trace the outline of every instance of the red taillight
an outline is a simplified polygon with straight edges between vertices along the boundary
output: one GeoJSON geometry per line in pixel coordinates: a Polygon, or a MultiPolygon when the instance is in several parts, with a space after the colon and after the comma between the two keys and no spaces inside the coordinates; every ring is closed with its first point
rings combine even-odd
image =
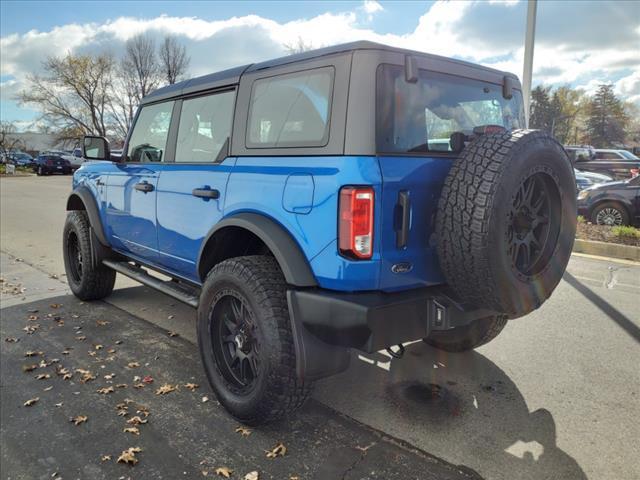
{"type": "Polygon", "coordinates": [[[344,187],[340,190],[339,211],[339,246],[341,254],[359,259],[368,259],[372,257],[373,251],[373,229],[374,207],[374,190],[370,187],[344,187]]]}

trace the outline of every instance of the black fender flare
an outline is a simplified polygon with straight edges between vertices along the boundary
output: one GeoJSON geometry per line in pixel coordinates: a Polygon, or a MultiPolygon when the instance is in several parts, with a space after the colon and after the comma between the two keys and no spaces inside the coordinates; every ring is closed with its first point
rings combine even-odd
{"type": "Polygon", "coordinates": [[[199,251],[197,264],[200,275],[206,275],[207,272],[200,272],[201,263],[205,250],[216,233],[227,227],[240,227],[254,234],[270,249],[279,265],[288,284],[300,287],[316,287],[317,283],[314,275],[306,258],[298,244],[284,228],[273,220],[263,215],[245,212],[233,215],[224,219],[215,225],[206,236],[199,251]]]}
{"type": "Polygon", "coordinates": [[[80,186],[72,191],[68,198],[66,208],[67,211],[80,210],[85,210],[89,219],[93,231],[96,237],[101,244],[106,247],[110,246],[105,234],[94,195],[87,186],[80,186]]]}

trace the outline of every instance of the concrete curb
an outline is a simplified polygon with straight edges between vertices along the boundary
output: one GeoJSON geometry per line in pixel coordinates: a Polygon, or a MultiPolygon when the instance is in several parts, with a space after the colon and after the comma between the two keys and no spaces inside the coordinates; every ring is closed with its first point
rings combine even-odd
{"type": "Polygon", "coordinates": [[[587,254],[635,261],[640,263],[640,247],[605,242],[584,240],[580,239],[575,239],[573,251],[574,252],[587,254]]]}

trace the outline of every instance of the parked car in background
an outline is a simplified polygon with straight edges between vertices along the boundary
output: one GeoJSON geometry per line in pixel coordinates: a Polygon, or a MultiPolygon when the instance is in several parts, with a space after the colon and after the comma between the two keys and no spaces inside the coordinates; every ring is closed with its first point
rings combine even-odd
{"type": "Polygon", "coordinates": [[[82,149],[83,148],[77,147],[73,150],[71,157],[72,158],[63,157],[63,158],[69,159],[73,171],[74,171],[81,167],[82,165],[86,160],[83,156],[82,149]]]}
{"type": "Polygon", "coordinates": [[[622,180],[630,178],[638,174],[640,167],[640,159],[629,152],[622,150],[599,150],[587,145],[575,146],[577,145],[567,145],[564,148],[573,164],[576,169],[582,172],[590,172],[604,174],[611,177],[615,180],[622,180]],[[625,152],[625,154],[618,153],[625,152]]]}
{"type": "Polygon", "coordinates": [[[585,189],[598,184],[610,182],[615,180],[607,175],[590,172],[583,172],[574,168],[574,172],[576,180],[576,187],[578,192],[585,189]]]}
{"type": "Polygon", "coordinates": [[[596,185],[581,191],[578,195],[578,214],[595,224],[604,225],[631,225],[640,226],[640,175],[630,179],[596,185]]]}
{"type": "Polygon", "coordinates": [[[2,163],[12,164],[18,166],[29,166],[33,164],[34,160],[32,156],[26,153],[22,152],[13,152],[5,155],[5,161],[2,163]]]}
{"type": "Polygon", "coordinates": [[[48,154],[41,154],[36,159],[32,166],[32,167],[38,176],[54,174],[55,173],[67,175],[72,173],[71,163],[58,155],[48,154]]]}

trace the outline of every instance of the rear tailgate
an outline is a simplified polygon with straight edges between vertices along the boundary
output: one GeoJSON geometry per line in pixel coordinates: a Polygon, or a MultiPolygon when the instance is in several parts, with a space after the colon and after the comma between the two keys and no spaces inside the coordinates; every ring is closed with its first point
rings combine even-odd
{"type": "Polygon", "coordinates": [[[381,235],[381,259],[380,288],[389,291],[398,289],[420,287],[442,283],[444,280],[438,264],[434,232],[437,207],[444,180],[451,166],[453,159],[447,158],[412,156],[379,156],[379,162],[383,180],[382,187],[382,210],[380,218],[382,222],[381,235]],[[406,221],[406,237],[402,246],[402,229],[406,221]],[[407,211],[403,217],[404,207],[407,211]]]}

